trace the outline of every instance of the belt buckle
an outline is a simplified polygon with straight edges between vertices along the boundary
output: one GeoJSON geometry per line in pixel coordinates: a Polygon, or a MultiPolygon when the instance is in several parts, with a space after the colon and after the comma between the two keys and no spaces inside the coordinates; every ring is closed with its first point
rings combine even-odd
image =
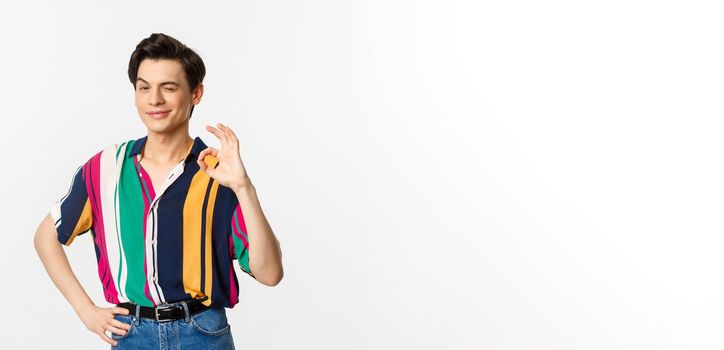
{"type": "Polygon", "coordinates": [[[174,319],[167,319],[159,320],[159,310],[171,309],[176,308],[180,305],[176,304],[158,304],[155,309],[154,307],[154,311],[155,317],[157,322],[164,322],[171,321],[174,319]]]}

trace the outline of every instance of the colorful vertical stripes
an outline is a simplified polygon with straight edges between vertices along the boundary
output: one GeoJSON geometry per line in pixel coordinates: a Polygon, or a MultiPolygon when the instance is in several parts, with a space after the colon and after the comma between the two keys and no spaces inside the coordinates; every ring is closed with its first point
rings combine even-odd
{"type": "MultiPolygon", "coordinates": [[[[139,161],[147,136],[111,146],[97,153],[75,171],[68,193],[50,207],[50,213],[58,233],[58,241],[69,246],[77,236],[91,231],[96,254],[99,275],[107,302],[115,304],[129,301],[147,306],[205,297],[205,305],[232,308],[238,301],[238,281],[233,261],[236,260],[242,271],[253,277],[249,267],[248,238],[242,212],[235,194],[230,189],[220,185],[199,168],[195,161],[199,153],[208,146],[197,136],[186,157],[173,168],[160,188],[154,188],[150,177],[139,161]]],[[[214,166],[218,160],[208,155],[205,160],[210,166],[214,166]]]]}

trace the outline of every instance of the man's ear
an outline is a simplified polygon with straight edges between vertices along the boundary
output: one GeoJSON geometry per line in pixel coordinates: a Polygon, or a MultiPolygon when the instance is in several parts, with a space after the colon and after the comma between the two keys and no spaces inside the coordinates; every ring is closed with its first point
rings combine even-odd
{"type": "Polygon", "coordinates": [[[202,95],[203,95],[204,89],[203,83],[199,83],[192,93],[193,94],[192,103],[195,105],[199,103],[200,103],[202,95]]]}

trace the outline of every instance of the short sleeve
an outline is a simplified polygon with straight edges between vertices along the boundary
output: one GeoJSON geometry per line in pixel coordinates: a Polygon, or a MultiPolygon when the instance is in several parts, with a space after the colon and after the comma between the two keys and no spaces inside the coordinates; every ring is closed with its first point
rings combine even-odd
{"type": "Polygon", "coordinates": [[[92,228],[93,222],[92,211],[85,180],[89,162],[77,168],[71,180],[70,187],[65,195],[50,206],[50,213],[58,234],[58,241],[64,245],[69,246],[77,236],[81,235],[87,232],[92,228]]]}
{"type": "Polygon", "coordinates": [[[246,229],[242,211],[238,201],[235,201],[235,208],[231,220],[231,227],[232,243],[234,255],[233,259],[236,259],[241,269],[250,276],[254,277],[249,266],[249,247],[247,231],[246,229]]]}

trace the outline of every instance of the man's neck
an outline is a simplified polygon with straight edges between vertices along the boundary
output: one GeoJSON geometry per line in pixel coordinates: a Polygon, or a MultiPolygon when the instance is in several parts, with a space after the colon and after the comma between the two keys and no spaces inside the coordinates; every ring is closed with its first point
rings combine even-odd
{"type": "Polygon", "coordinates": [[[171,134],[162,134],[149,132],[141,154],[141,159],[145,159],[153,163],[164,164],[178,163],[186,157],[195,140],[190,137],[187,132],[171,134]]]}

